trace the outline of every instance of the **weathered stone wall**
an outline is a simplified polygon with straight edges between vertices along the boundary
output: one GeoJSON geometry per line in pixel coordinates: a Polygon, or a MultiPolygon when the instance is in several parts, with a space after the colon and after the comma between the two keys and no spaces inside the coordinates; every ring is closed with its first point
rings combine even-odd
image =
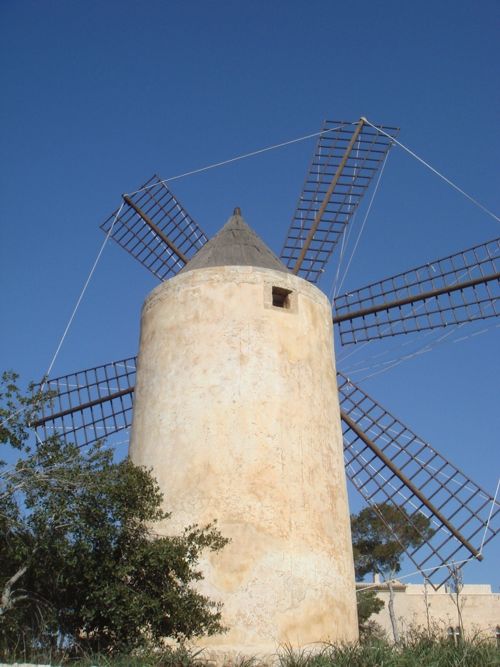
{"type": "Polygon", "coordinates": [[[325,294],[308,282],[285,272],[249,267],[213,267],[183,273],[156,288],[144,304],[130,455],[135,463],[152,467],[165,496],[165,508],[172,512],[172,520],[162,529],[169,534],[195,522],[204,524],[216,518],[221,532],[233,541],[222,552],[204,561],[205,580],[200,588],[205,594],[224,603],[224,622],[231,628],[227,634],[202,642],[219,650],[246,653],[273,652],[282,643],[300,646],[324,640],[355,640],[357,627],[352,553],[332,338],[331,309],[325,294]],[[291,290],[286,309],[272,305],[272,286],[291,290]]]}
{"type": "MultiPolygon", "coordinates": [[[[436,591],[429,586],[414,584],[395,584],[394,610],[401,632],[417,626],[427,628],[428,624],[445,632],[450,628],[456,629],[459,624],[457,609],[454,599],[444,586],[436,591]]],[[[500,621],[500,595],[492,593],[490,585],[470,585],[464,585],[459,597],[459,602],[465,635],[474,636],[478,633],[495,641],[500,621]]],[[[385,584],[376,587],[377,596],[385,602],[384,608],[371,618],[381,625],[388,637],[392,639],[392,630],[388,611],[389,593],[385,584]]]]}

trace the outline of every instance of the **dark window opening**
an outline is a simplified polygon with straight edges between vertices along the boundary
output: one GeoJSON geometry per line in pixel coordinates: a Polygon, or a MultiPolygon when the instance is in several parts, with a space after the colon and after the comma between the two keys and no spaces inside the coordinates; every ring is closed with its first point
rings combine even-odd
{"type": "Polygon", "coordinates": [[[273,306],[283,308],[290,308],[290,302],[289,295],[291,294],[291,290],[289,290],[276,286],[272,286],[272,300],[273,306]]]}

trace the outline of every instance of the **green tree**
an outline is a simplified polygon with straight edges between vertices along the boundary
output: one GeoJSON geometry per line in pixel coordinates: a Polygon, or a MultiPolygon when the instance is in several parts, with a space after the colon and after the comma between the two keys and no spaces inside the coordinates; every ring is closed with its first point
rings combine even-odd
{"type": "Polygon", "coordinates": [[[373,634],[376,624],[369,620],[372,615],[377,613],[386,605],[381,599],[377,597],[376,591],[370,589],[366,590],[362,590],[357,593],[357,603],[358,625],[361,640],[366,639],[373,634]]]}
{"type": "Polygon", "coordinates": [[[354,561],[356,577],[362,579],[369,573],[379,574],[387,580],[390,596],[388,607],[395,641],[399,643],[399,634],[394,609],[394,593],[392,581],[394,577],[401,569],[401,562],[405,551],[410,548],[415,548],[422,544],[432,536],[433,532],[428,518],[420,513],[413,515],[411,519],[405,508],[387,503],[381,503],[363,509],[356,515],[351,515],[351,526],[354,561]]]}
{"type": "Polygon", "coordinates": [[[0,390],[0,442],[17,450],[18,458],[16,465],[0,464],[0,594],[0,645],[5,656],[23,638],[25,646],[39,646],[55,649],[62,646],[74,650],[121,652],[148,645],[159,646],[165,637],[182,639],[222,632],[220,606],[198,593],[193,584],[203,577],[197,564],[203,551],[219,551],[227,542],[213,525],[187,527],[182,534],[174,537],[159,537],[153,533],[154,524],[167,521],[168,515],[161,509],[162,495],[155,480],[146,469],[135,466],[128,460],[114,463],[112,451],[99,444],[83,450],[54,438],[32,448],[28,446],[28,424],[36,407],[31,399],[23,397],[17,388],[15,374],[4,374],[0,390]]]}

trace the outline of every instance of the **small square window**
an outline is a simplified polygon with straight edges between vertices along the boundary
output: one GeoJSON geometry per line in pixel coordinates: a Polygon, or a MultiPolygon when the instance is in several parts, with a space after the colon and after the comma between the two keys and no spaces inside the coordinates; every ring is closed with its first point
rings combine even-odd
{"type": "Polygon", "coordinates": [[[290,309],[290,297],[291,291],[277,286],[272,286],[272,302],[273,306],[281,308],[290,309]]]}

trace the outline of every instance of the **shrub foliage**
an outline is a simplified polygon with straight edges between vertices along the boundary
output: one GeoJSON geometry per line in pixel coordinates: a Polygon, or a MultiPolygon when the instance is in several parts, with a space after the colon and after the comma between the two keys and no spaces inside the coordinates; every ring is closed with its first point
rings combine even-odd
{"type": "Polygon", "coordinates": [[[173,537],[158,536],[153,533],[154,526],[169,519],[161,508],[162,494],[150,472],[127,461],[114,462],[112,451],[99,444],[83,450],[54,438],[29,448],[27,422],[35,405],[18,392],[15,374],[4,374],[0,394],[1,443],[18,459],[11,465],[0,463],[0,592],[2,596],[0,611],[0,655],[9,659],[22,645],[26,658],[31,651],[64,649],[66,653],[103,651],[109,654],[150,646],[160,646],[165,637],[184,639],[222,631],[220,607],[196,591],[193,584],[202,577],[198,564],[202,551],[219,551],[226,542],[214,525],[188,527],[181,535],[173,537]]]}

